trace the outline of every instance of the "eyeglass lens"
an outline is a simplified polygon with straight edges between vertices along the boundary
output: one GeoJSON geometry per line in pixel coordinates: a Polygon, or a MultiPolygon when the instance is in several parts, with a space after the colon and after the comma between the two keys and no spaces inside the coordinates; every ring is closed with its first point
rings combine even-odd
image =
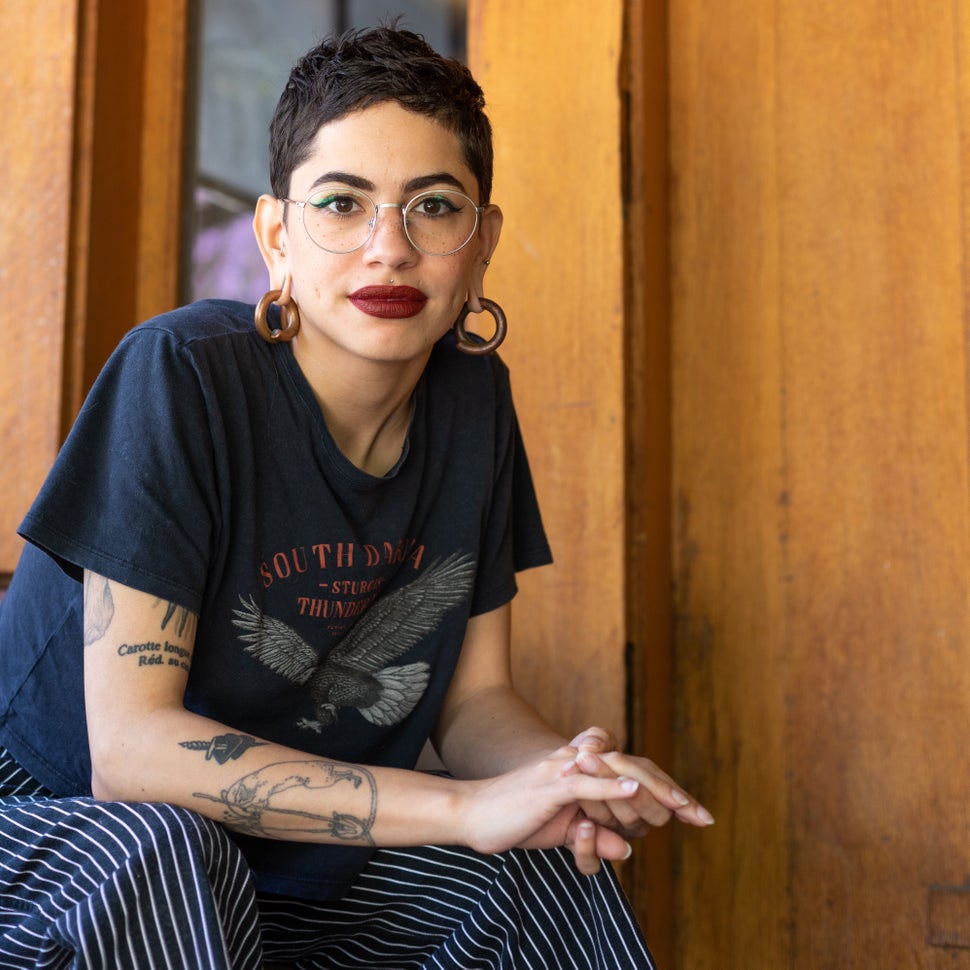
{"type": "MultiPolygon", "coordinates": [[[[478,213],[473,201],[462,193],[449,190],[433,190],[419,195],[409,201],[403,209],[404,228],[409,239],[416,249],[427,254],[448,255],[461,249],[471,238],[477,228],[478,213]]],[[[311,239],[323,249],[335,253],[349,253],[363,246],[371,236],[379,211],[374,201],[364,193],[348,188],[322,190],[309,197],[303,207],[305,227],[311,239]]]]}

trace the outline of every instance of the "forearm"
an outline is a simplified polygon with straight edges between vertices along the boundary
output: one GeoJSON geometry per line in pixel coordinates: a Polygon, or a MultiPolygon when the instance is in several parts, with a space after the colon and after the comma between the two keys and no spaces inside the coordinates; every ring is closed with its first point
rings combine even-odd
{"type": "Polygon", "coordinates": [[[463,703],[441,718],[433,739],[439,756],[449,771],[457,778],[483,778],[497,775],[543,756],[567,743],[566,739],[545,722],[540,716],[512,687],[503,685],[486,688],[465,699],[463,703]]]}
{"type": "Polygon", "coordinates": [[[214,819],[241,833],[285,840],[366,845],[417,845],[433,841],[461,844],[466,840],[462,825],[464,799],[470,795],[467,783],[399,769],[368,767],[328,759],[250,737],[183,710],[159,710],[147,715],[115,741],[102,737],[94,754],[93,790],[97,797],[116,800],[162,801],[182,805],[214,819]]]}
{"type": "MultiPolygon", "coordinates": [[[[564,769],[571,753],[560,748],[518,770],[478,781],[446,778],[417,772],[344,763],[249,738],[185,711],[154,712],[133,725],[133,738],[106,754],[103,731],[97,757],[96,795],[118,799],[163,801],[191,808],[245,834],[292,841],[371,846],[409,846],[429,843],[463,845],[484,853],[500,852],[513,847],[540,848],[570,844],[576,839],[577,807],[584,799],[626,799],[636,794],[637,783],[614,778],[602,780],[564,769]],[[143,740],[146,736],[167,739],[154,743],[143,740]]],[[[604,858],[621,858],[626,843],[605,830],[596,835],[595,853],[604,858]]]]}

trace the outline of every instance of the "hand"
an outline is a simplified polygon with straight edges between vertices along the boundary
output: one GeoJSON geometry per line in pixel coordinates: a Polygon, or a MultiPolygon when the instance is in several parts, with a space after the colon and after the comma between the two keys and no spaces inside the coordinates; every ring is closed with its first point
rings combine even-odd
{"type": "Polygon", "coordinates": [[[574,769],[593,777],[628,776],[640,782],[641,787],[636,797],[623,802],[583,803],[583,811],[598,824],[611,828],[629,838],[644,836],[649,828],[666,824],[672,815],[689,824],[704,826],[713,825],[714,819],[706,809],[682,790],[668,775],[647,759],[624,754],[618,751],[615,736],[605,728],[593,727],[579,734],[569,745],[576,751],[574,769]]]}
{"type": "Polygon", "coordinates": [[[565,746],[542,758],[495,778],[462,783],[465,801],[458,808],[465,832],[464,842],[481,853],[500,852],[512,847],[535,848],[569,847],[581,872],[594,873],[600,869],[600,859],[621,859],[628,856],[630,847],[620,834],[587,819],[580,807],[581,803],[618,805],[639,795],[640,783],[611,772],[601,777],[576,770],[576,750],[565,746]]]}

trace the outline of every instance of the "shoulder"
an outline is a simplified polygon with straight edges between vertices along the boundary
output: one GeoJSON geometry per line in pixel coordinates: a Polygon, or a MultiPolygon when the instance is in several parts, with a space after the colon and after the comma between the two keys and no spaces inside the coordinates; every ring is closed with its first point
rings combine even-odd
{"type": "Polygon", "coordinates": [[[227,301],[201,301],[162,314],[137,325],[124,336],[102,368],[82,407],[81,414],[112,407],[132,412],[127,424],[141,414],[144,421],[156,421],[159,415],[219,407],[219,401],[234,401],[249,388],[259,395],[268,380],[275,380],[275,366],[270,357],[271,346],[260,339],[253,326],[250,305],[227,301]]]}
{"type": "Polygon", "coordinates": [[[247,373],[255,374],[269,366],[269,345],[257,335],[253,322],[253,306],[232,301],[205,300],[193,303],[148,319],[128,332],[115,349],[102,372],[101,378],[108,382],[153,375],[158,381],[187,379],[192,375],[206,384],[235,379],[247,373]]]}
{"type": "Polygon", "coordinates": [[[154,317],[137,326],[125,336],[123,343],[165,338],[178,345],[186,346],[198,343],[219,342],[227,338],[254,335],[253,309],[250,305],[234,301],[222,300],[201,300],[154,317]]]}

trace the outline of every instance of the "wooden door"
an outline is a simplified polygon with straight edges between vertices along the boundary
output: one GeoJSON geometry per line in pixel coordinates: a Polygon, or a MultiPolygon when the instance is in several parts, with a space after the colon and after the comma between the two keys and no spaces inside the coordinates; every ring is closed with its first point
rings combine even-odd
{"type": "Polygon", "coordinates": [[[968,188],[970,184],[970,4],[888,1],[802,3],[797,0],[677,0],[670,6],[672,334],[676,744],[678,772],[705,798],[719,820],[709,839],[679,839],[676,896],[678,966],[691,969],[970,968],[970,764],[966,752],[970,723],[970,523],[968,519],[968,188]]]}
{"type": "Polygon", "coordinates": [[[59,445],[63,391],[62,378],[66,350],[64,327],[69,299],[66,270],[70,245],[73,136],[76,109],[75,76],[79,45],[76,3],[69,0],[40,4],[26,2],[0,5],[0,35],[5,41],[5,68],[0,74],[0,96],[6,105],[18,104],[19,111],[7,111],[6,132],[0,152],[0,317],[6,337],[0,360],[0,530],[0,588],[4,587],[3,576],[12,573],[20,549],[14,530],[38,488],[59,445]]]}
{"type": "Polygon", "coordinates": [[[502,237],[486,279],[486,294],[500,303],[508,314],[510,335],[501,352],[511,369],[513,389],[556,565],[521,575],[521,593],[513,608],[516,678],[546,715],[564,731],[577,731],[590,722],[609,722],[625,733],[625,585],[623,324],[624,320],[623,205],[619,156],[622,113],[617,88],[622,48],[622,4],[604,3],[590,19],[587,4],[576,1],[560,4],[551,23],[547,5],[533,0],[473,0],[469,4],[469,64],[484,90],[496,138],[494,200],[506,214],[502,237]]]}
{"type": "MultiPolygon", "coordinates": [[[[507,308],[511,333],[502,354],[512,367],[512,384],[557,565],[523,575],[514,613],[515,676],[521,690],[564,732],[591,723],[610,725],[634,748],[669,766],[671,717],[669,326],[668,321],[666,7],[664,0],[611,0],[591,6],[584,0],[548,4],[542,0],[469,0],[469,63],[484,88],[496,136],[495,200],[506,212],[505,230],[486,282],[488,294],[507,308]]],[[[657,957],[669,968],[672,960],[672,832],[652,833],[621,873],[657,957]]]]}
{"type": "Polygon", "coordinates": [[[90,384],[122,334],[145,317],[176,305],[181,191],[186,0],[6,0],[0,7],[0,37],[6,41],[0,93],[9,106],[0,160],[0,316],[7,339],[0,366],[0,583],[13,572],[21,544],[14,531],[37,491],[90,384]]]}

